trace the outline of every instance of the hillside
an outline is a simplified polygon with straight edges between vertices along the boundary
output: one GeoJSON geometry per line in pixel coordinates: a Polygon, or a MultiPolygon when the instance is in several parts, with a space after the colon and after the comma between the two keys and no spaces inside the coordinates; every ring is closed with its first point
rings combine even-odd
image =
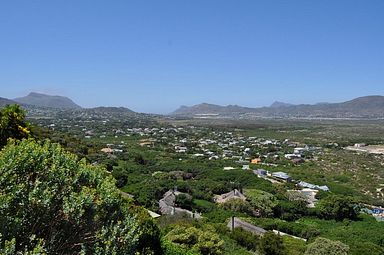
{"type": "Polygon", "coordinates": [[[221,106],[219,105],[204,103],[196,105],[190,107],[186,106],[182,106],[171,114],[172,115],[188,115],[209,114],[225,114],[244,113],[251,112],[255,109],[251,108],[243,107],[236,105],[221,106]]]}
{"type": "Polygon", "coordinates": [[[0,97],[0,107],[10,104],[16,104],[16,102],[9,99],[0,97]]]}
{"type": "Polygon", "coordinates": [[[189,107],[183,106],[170,115],[185,116],[191,116],[203,114],[215,114],[224,117],[229,117],[235,114],[240,114],[233,117],[252,118],[261,117],[272,118],[270,117],[282,118],[384,118],[384,96],[364,96],[349,101],[338,103],[324,103],[311,105],[307,104],[297,105],[290,105],[285,103],[275,102],[270,107],[252,108],[237,106],[223,106],[206,104],[202,104],[189,107]]]}
{"type": "Polygon", "coordinates": [[[123,107],[105,107],[101,106],[103,107],[98,107],[87,109],[87,111],[101,112],[104,113],[124,113],[128,114],[131,113],[131,114],[135,113],[135,112],[127,108],[123,107]]]}
{"type": "Polygon", "coordinates": [[[77,109],[81,108],[80,106],[76,104],[70,99],[66,97],[60,96],[54,96],[31,92],[30,94],[24,97],[16,98],[13,100],[17,102],[17,103],[36,106],[53,108],[66,109],[77,109]]]}

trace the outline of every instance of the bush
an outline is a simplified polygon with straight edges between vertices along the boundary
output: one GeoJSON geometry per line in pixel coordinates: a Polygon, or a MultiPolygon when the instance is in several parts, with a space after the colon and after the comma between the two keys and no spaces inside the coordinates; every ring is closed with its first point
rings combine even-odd
{"type": "Polygon", "coordinates": [[[202,230],[192,226],[186,226],[176,225],[165,237],[170,241],[177,244],[184,249],[190,249],[193,251],[205,255],[209,255],[222,254],[224,242],[220,239],[214,228],[206,227],[202,230]]]}
{"type": "Polygon", "coordinates": [[[237,242],[240,245],[244,247],[249,250],[257,251],[259,245],[259,241],[260,239],[258,236],[244,230],[240,228],[236,228],[231,232],[230,237],[231,238],[237,242]]]}
{"type": "Polygon", "coordinates": [[[268,231],[268,232],[264,234],[262,238],[260,240],[259,253],[265,255],[282,255],[286,254],[283,243],[282,237],[279,235],[277,235],[270,231],[268,231]]]}
{"type": "MultiPolygon", "coordinates": [[[[32,140],[25,140],[18,142],[11,142],[0,153],[0,254],[11,248],[17,253],[22,253],[39,249],[50,254],[73,254],[77,253],[92,254],[133,254],[139,250],[140,241],[148,229],[147,225],[141,227],[139,222],[129,210],[131,205],[129,201],[123,200],[114,183],[113,178],[106,173],[105,169],[90,166],[84,160],[78,161],[76,156],[65,151],[58,145],[47,141],[40,145],[32,140]]],[[[152,234],[152,239],[159,238],[158,232],[152,234]]],[[[146,247],[141,247],[146,251],[146,247]]],[[[156,228],[152,226],[155,232],[156,228]]]]}
{"type": "Polygon", "coordinates": [[[165,255],[198,255],[198,253],[192,251],[187,249],[185,249],[178,245],[171,242],[166,239],[163,239],[161,243],[162,247],[162,254],[165,255]]]}
{"type": "Polygon", "coordinates": [[[309,244],[305,253],[305,255],[347,255],[349,251],[349,249],[348,245],[346,245],[339,241],[333,241],[325,238],[319,237],[313,243],[309,244]]]}
{"type": "Polygon", "coordinates": [[[8,138],[20,139],[29,137],[30,131],[29,124],[24,120],[26,115],[24,110],[18,105],[9,105],[0,110],[0,148],[6,145],[8,138]]]}

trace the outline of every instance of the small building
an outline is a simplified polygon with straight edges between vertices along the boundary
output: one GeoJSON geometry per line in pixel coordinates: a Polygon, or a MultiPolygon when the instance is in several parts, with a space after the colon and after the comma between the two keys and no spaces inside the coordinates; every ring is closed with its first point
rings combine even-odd
{"type": "Polygon", "coordinates": [[[303,190],[288,190],[289,199],[292,201],[293,200],[300,200],[302,199],[297,199],[296,197],[304,199],[307,203],[307,207],[312,208],[314,208],[317,201],[316,197],[315,197],[318,192],[318,190],[306,188],[301,189],[303,190]]]}
{"type": "Polygon", "coordinates": [[[244,201],[246,200],[246,198],[239,190],[235,189],[234,190],[227,193],[221,195],[217,195],[214,197],[214,201],[217,203],[224,203],[231,199],[240,199],[244,201]]]}
{"type": "Polygon", "coordinates": [[[287,182],[291,182],[292,180],[292,179],[287,173],[281,172],[274,172],[273,174],[272,172],[272,177],[273,177],[280,180],[287,182]]]}
{"type": "Polygon", "coordinates": [[[147,211],[151,217],[155,219],[155,218],[159,218],[161,215],[156,213],[156,212],[151,211],[147,209],[147,211]]]}
{"type": "Polygon", "coordinates": [[[236,168],[232,167],[225,167],[222,169],[227,171],[229,170],[233,170],[236,168]]]}
{"type": "Polygon", "coordinates": [[[187,210],[179,207],[175,207],[176,196],[183,194],[187,195],[187,194],[172,190],[168,190],[164,195],[163,198],[159,200],[159,211],[164,215],[170,215],[183,214],[189,216],[187,217],[196,218],[201,218],[201,214],[187,210]]]}
{"type": "Polygon", "coordinates": [[[317,184],[317,188],[320,190],[325,191],[329,191],[329,187],[325,185],[319,186],[317,184]]]}
{"type": "Polygon", "coordinates": [[[261,159],[260,158],[256,158],[251,160],[251,164],[257,164],[261,163],[261,159]]]}
{"type": "Polygon", "coordinates": [[[260,169],[256,169],[258,170],[253,170],[254,175],[255,174],[259,176],[258,177],[264,178],[267,177],[268,172],[266,171],[268,170],[260,169]]]}
{"type": "Polygon", "coordinates": [[[106,147],[107,148],[102,148],[101,151],[102,152],[110,154],[113,153],[113,149],[106,147]]]}
{"type": "Polygon", "coordinates": [[[250,166],[248,165],[243,165],[242,168],[244,170],[250,170],[250,166]]]}
{"type": "Polygon", "coordinates": [[[306,151],[308,151],[308,148],[296,147],[298,148],[294,148],[294,154],[301,154],[305,152],[306,151]]]}
{"type": "Polygon", "coordinates": [[[372,211],[373,214],[380,214],[384,213],[384,209],[377,208],[373,208],[372,211]]]}
{"type": "Polygon", "coordinates": [[[309,183],[302,181],[300,181],[297,185],[303,188],[316,189],[316,190],[329,191],[329,187],[325,185],[322,185],[322,186],[309,183]]]}
{"type": "Polygon", "coordinates": [[[294,159],[301,158],[301,155],[299,154],[286,154],[283,156],[287,159],[291,159],[290,160],[294,159]]]}
{"type": "Polygon", "coordinates": [[[231,218],[227,226],[232,232],[235,228],[240,228],[255,235],[262,236],[268,231],[262,228],[251,224],[236,217],[231,217],[231,218]]]}

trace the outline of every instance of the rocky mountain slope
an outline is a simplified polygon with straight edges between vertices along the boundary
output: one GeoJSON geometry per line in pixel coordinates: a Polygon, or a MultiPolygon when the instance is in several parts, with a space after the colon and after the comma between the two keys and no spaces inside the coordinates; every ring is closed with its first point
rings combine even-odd
{"type": "Polygon", "coordinates": [[[31,93],[24,97],[16,98],[13,100],[20,104],[30,105],[44,107],[63,109],[77,109],[81,108],[80,106],[76,104],[70,99],[66,97],[60,96],[54,96],[31,92],[31,93]]]}

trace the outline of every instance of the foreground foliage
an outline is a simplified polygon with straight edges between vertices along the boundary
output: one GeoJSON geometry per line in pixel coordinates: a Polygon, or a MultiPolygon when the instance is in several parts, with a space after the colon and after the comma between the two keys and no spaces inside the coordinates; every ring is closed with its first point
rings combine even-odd
{"type": "MultiPolygon", "coordinates": [[[[73,254],[77,253],[88,254],[133,254],[141,249],[149,253],[151,249],[139,246],[144,233],[139,222],[149,224],[145,219],[138,220],[129,211],[130,203],[122,199],[111,177],[106,175],[106,170],[88,165],[84,160],[78,161],[77,157],[64,151],[60,146],[47,141],[41,144],[31,140],[24,140],[19,142],[11,141],[0,153],[0,253],[10,254],[18,252],[33,254],[73,254]]],[[[155,232],[153,226],[149,227],[155,232]]]]}
{"type": "Polygon", "coordinates": [[[7,144],[7,138],[12,138],[19,139],[26,138],[30,135],[29,124],[24,120],[26,115],[25,111],[18,105],[9,105],[0,110],[0,148],[7,144]]]}

